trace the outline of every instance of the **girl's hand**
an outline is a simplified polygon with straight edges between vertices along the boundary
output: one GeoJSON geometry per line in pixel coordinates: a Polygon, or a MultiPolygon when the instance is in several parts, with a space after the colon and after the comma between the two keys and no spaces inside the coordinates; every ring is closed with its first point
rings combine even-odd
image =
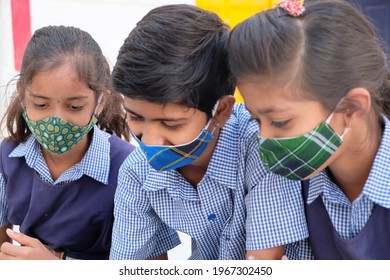
{"type": "Polygon", "coordinates": [[[17,242],[21,244],[21,246],[13,244],[9,242],[3,243],[0,249],[0,260],[59,260],[60,258],[54,254],[41,243],[38,239],[30,237],[22,233],[16,232],[10,229],[7,229],[6,232],[9,237],[17,242]]]}

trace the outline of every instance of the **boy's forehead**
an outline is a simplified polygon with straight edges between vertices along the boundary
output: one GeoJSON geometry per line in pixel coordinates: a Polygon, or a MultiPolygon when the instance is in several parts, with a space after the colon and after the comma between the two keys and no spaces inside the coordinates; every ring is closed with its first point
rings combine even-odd
{"type": "Polygon", "coordinates": [[[125,96],[124,99],[124,108],[127,112],[138,115],[143,117],[158,118],[175,118],[173,119],[182,118],[188,118],[193,116],[199,110],[186,106],[174,103],[168,103],[164,104],[151,102],[146,100],[134,99],[129,98],[125,96]]]}

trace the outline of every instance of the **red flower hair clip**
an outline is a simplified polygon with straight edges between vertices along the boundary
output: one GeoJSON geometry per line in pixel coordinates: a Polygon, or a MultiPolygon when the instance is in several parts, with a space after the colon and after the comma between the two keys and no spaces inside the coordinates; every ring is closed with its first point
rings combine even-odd
{"type": "Polygon", "coordinates": [[[304,5],[303,7],[304,1],[305,0],[281,0],[275,5],[287,11],[291,16],[296,17],[302,15],[305,10],[304,5]]]}

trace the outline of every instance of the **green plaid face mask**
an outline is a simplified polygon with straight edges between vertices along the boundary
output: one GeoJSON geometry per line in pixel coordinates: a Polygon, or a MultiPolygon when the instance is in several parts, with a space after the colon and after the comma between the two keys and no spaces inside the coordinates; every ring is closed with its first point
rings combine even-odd
{"type": "Polygon", "coordinates": [[[272,172],[278,175],[294,180],[301,180],[307,177],[323,165],[337,149],[342,144],[344,135],[348,132],[349,127],[345,128],[344,133],[340,136],[331,128],[329,124],[334,113],[332,113],[327,120],[321,123],[314,129],[308,133],[301,136],[289,138],[265,138],[258,136],[260,157],[265,166],[272,172]]]}
{"type": "Polygon", "coordinates": [[[54,116],[46,118],[42,120],[36,121],[31,121],[28,117],[24,110],[23,115],[28,127],[37,140],[45,149],[51,153],[56,154],[61,154],[67,152],[75,146],[84,138],[97,122],[97,118],[93,115],[90,121],[86,126],[80,127],[65,121],[61,118],[54,116]]]}

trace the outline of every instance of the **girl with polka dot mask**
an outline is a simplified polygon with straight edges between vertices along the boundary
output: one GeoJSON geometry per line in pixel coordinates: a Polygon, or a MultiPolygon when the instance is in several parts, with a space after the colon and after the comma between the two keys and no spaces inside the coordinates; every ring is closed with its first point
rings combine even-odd
{"type": "Polygon", "coordinates": [[[83,126],[79,126],[71,123],[59,117],[55,116],[48,117],[37,121],[33,121],[28,118],[27,111],[23,112],[23,117],[26,122],[28,127],[39,143],[49,152],[55,154],[61,154],[67,152],[79,143],[90,131],[96,123],[97,119],[95,115],[97,107],[98,107],[102,96],[100,96],[98,104],[92,117],[87,125],[83,126]]]}
{"type": "Polygon", "coordinates": [[[47,26],[36,30],[28,44],[24,54],[20,73],[15,79],[16,89],[11,97],[3,120],[8,134],[0,144],[0,260],[31,259],[52,260],[69,259],[108,259],[111,242],[111,233],[113,222],[114,196],[116,190],[119,167],[135,147],[129,143],[129,132],[123,109],[123,100],[109,90],[110,67],[98,44],[87,32],[73,26],[47,26]],[[11,230],[14,226],[18,226],[19,232],[11,230]]]}

